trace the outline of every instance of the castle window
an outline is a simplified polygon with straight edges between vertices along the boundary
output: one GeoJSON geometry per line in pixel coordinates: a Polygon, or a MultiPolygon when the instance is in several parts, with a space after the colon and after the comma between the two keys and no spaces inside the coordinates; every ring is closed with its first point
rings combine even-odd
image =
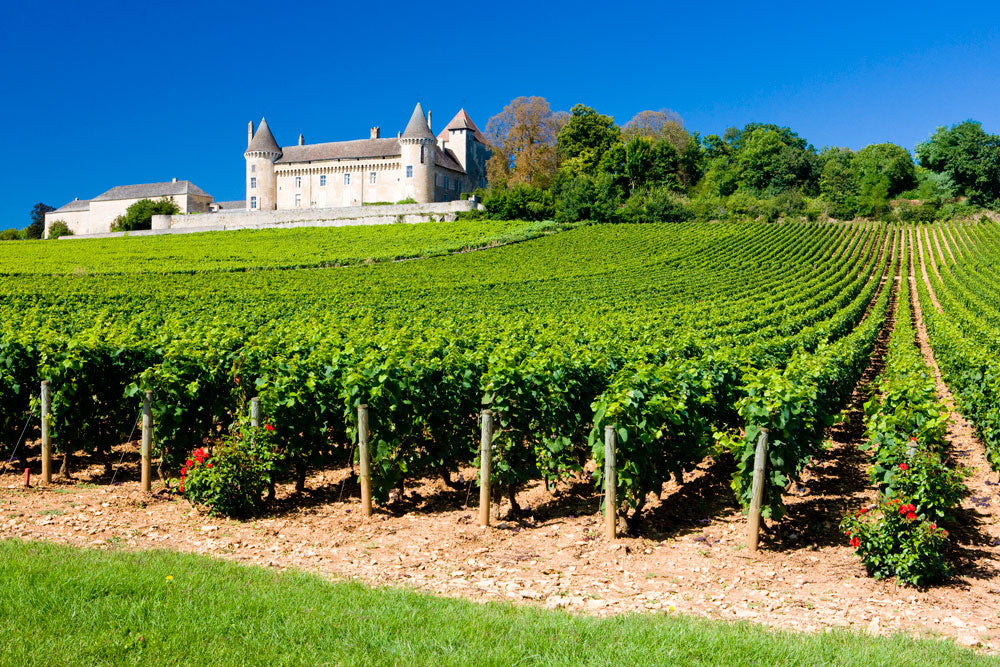
{"type": "Polygon", "coordinates": [[[251,197],[250,202],[250,208],[253,209],[257,209],[257,197],[253,196],[255,197],[251,197]]]}
{"type": "Polygon", "coordinates": [[[411,166],[407,166],[406,169],[406,177],[408,178],[412,178],[413,176],[413,167],[411,166]]]}
{"type": "Polygon", "coordinates": [[[301,176],[296,176],[295,179],[295,185],[297,188],[301,187],[302,181],[302,180],[301,176]]]}
{"type": "Polygon", "coordinates": [[[326,175],[324,174],[325,175],[320,175],[320,186],[326,186],[327,182],[326,175]]]}
{"type": "Polygon", "coordinates": [[[257,181],[256,177],[251,177],[250,182],[250,187],[253,189],[257,187],[257,181]]]}
{"type": "Polygon", "coordinates": [[[350,185],[350,178],[351,174],[349,173],[345,173],[344,176],[344,185],[350,185]]]}
{"type": "Polygon", "coordinates": [[[301,194],[296,194],[295,197],[295,206],[300,208],[301,204],[301,194]]]}
{"type": "Polygon", "coordinates": [[[377,175],[375,171],[371,172],[370,173],[370,183],[372,184],[376,184],[377,175]]]}
{"type": "Polygon", "coordinates": [[[425,149],[424,145],[421,145],[420,150],[420,162],[422,165],[425,161],[425,149]]]}
{"type": "Polygon", "coordinates": [[[256,172],[256,165],[252,164],[251,167],[251,172],[254,173],[256,172]]]}

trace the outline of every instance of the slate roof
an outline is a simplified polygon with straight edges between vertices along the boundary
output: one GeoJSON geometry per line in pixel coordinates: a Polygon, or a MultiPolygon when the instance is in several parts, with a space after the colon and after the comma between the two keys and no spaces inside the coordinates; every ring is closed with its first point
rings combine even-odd
{"type": "Polygon", "coordinates": [[[118,186],[103,193],[90,201],[102,201],[150,198],[174,195],[191,195],[210,196],[192,182],[185,180],[118,186]]]}
{"type": "Polygon", "coordinates": [[[428,126],[426,117],[419,102],[418,102],[402,135],[403,138],[423,138],[436,139],[428,126]]]}
{"type": "Polygon", "coordinates": [[[214,206],[219,210],[238,210],[246,208],[246,200],[241,200],[233,201],[226,201],[214,202],[214,206]]]}
{"type": "Polygon", "coordinates": [[[475,124],[467,113],[463,107],[442,131],[438,136],[439,140],[447,141],[450,134],[450,130],[460,130],[458,129],[470,130],[474,138],[481,143],[488,145],[488,141],[475,124]]]}
{"type": "Polygon", "coordinates": [[[89,210],[90,200],[82,200],[76,199],[55,210],[54,212],[70,212],[85,211],[89,210]]]}
{"type": "Polygon", "coordinates": [[[245,152],[267,152],[280,153],[282,152],[268,126],[264,117],[261,122],[245,152]]]}
{"type": "Polygon", "coordinates": [[[453,152],[449,149],[437,150],[435,153],[435,165],[461,173],[466,173],[456,158],[453,152]]]}
{"type": "Polygon", "coordinates": [[[280,149],[282,157],[276,160],[276,164],[291,163],[337,159],[373,158],[401,156],[401,151],[397,137],[390,138],[368,139],[290,146],[280,149]]]}

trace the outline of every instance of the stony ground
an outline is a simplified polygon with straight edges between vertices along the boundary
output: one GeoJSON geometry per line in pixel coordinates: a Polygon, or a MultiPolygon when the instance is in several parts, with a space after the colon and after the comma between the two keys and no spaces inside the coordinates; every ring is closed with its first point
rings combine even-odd
{"type": "MultiPolygon", "coordinates": [[[[476,526],[477,489],[452,490],[436,479],[409,484],[404,497],[366,521],[360,515],[357,487],[348,468],[313,474],[303,495],[282,486],[270,515],[243,523],[211,517],[163,490],[149,497],[138,491],[135,442],[120,449],[126,460],[115,485],[108,485],[101,464],[81,459],[74,480],[59,480],[48,488],[24,487],[21,467],[0,473],[0,538],[41,539],[102,549],[178,549],[276,568],[300,568],[335,578],[355,578],[376,585],[402,585],[425,591],[477,600],[503,600],[602,615],[630,612],[697,615],[718,619],[741,619],[808,633],[840,627],[881,634],[900,632],[923,636],[942,636],[992,652],[1000,651],[1000,495],[1000,486],[968,424],[955,414],[949,436],[955,459],[973,469],[969,495],[954,531],[956,574],[948,583],[924,590],[871,579],[836,526],[845,512],[873,500],[864,454],[856,448],[862,431],[860,406],[878,369],[884,339],[844,421],[831,432],[829,455],[812,467],[788,496],[789,516],[768,526],[757,556],[745,551],[745,522],[727,485],[734,468],[731,459],[706,459],[682,486],[666,485],[659,500],[648,507],[639,537],[624,537],[611,544],[603,539],[599,503],[588,478],[550,492],[538,483],[517,496],[531,516],[518,521],[496,521],[490,529],[476,526]]],[[[919,320],[920,338],[929,361],[934,361],[919,320]]],[[[920,273],[893,282],[907,286],[920,273]]],[[[462,483],[474,478],[474,470],[465,470],[462,483]]],[[[939,384],[944,399],[952,400],[946,386],[939,384]]]]}

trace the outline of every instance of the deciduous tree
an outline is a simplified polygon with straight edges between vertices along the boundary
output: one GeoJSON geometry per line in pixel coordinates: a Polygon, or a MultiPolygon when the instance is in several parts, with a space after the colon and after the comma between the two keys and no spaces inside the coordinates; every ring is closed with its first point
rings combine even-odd
{"type": "Polygon", "coordinates": [[[33,208],[31,212],[31,222],[25,229],[25,238],[30,239],[40,239],[44,236],[45,214],[55,210],[55,208],[39,202],[33,208]]]}
{"type": "Polygon", "coordinates": [[[921,166],[939,173],[947,174],[962,193],[968,197],[970,202],[977,205],[993,205],[1000,201],[1000,137],[985,132],[978,121],[969,120],[949,127],[939,127],[928,141],[918,144],[916,151],[921,166]]]}
{"type": "Polygon", "coordinates": [[[568,121],[568,115],[564,112],[553,113],[547,99],[540,97],[518,97],[510,102],[501,113],[491,118],[486,127],[486,133],[494,150],[494,154],[487,164],[487,176],[491,186],[502,186],[522,184],[545,188],[550,184],[558,165],[556,138],[559,131],[568,121]]]}
{"type": "Polygon", "coordinates": [[[582,104],[577,104],[571,109],[568,122],[562,127],[557,136],[557,150],[560,161],[571,161],[573,173],[593,174],[603,154],[615,143],[619,140],[620,132],[612,117],[599,113],[593,109],[582,104]]]}

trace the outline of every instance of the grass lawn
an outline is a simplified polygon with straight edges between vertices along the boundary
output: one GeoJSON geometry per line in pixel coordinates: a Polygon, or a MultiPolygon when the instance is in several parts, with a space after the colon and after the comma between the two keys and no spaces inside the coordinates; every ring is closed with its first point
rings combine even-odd
{"type": "Polygon", "coordinates": [[[647,615],[600,619],[507,604],[476,604],[391,588],[375,589],[356,583],[335,583],[300,572],[280,573],[199,556],[168,552],[109,552],[9,540],[0,544],[0,665],[183,664],[252,665],[317,664],[396,665],[721,665],[918,665],[1000,664],[944,642],[916,641],[902,637],[876,638],[843,632],[808,636],[775,632],[747,624],[712,622],[679,616],[647,615]]]}

